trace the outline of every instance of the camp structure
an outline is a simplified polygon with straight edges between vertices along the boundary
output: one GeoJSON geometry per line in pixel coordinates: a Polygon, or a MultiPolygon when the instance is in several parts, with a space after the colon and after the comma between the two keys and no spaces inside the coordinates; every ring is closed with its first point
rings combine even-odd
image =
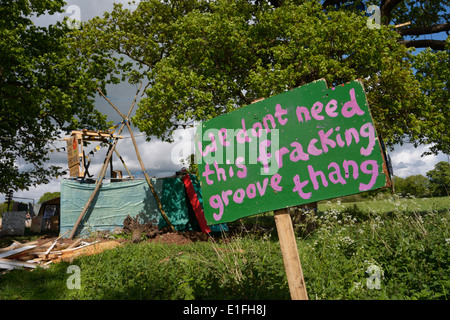
{"type": "Polygon", "coordinates": [[[141,223],[147,223],[152,222],[162,228],[166,227],[174,231],[197,230],[209,233],[210,229],[206,224],[203,211],[202,200],[199,183],[196,177],[185,173],[166,178],[149,178],[139,152],[130,124],[129,118],[141,87],[139,88],[127,115],[122,114],[114,104],[98,89],[100,93],[117,112],[124,119],[113,128],[117,135],[110,131],[77,130],[72,132],[70,137],[65,139],[67,141],[68,165],[71,179],[64,179],[61,183],[60,234],[69,233],[69,239],[83,233],[102,230],[113,230],[117,227],[121,227],[126,217],[139,217],[141,223]],[[131,175],[126,165],[116,148],[118,142],[123,138],[120,134],[126,125],[128,129],[145,179],[137,179],[131,175]],[[94,141],[108,146],[108,151],[105,157],[103,165],[96,179],[91,179],[92,175],[88,171],[90,160],[83,150],[83,144],[94,141]],[[112,167],[112,157],[114,153],[119,157],[129,176],[123,179],[121,171],[114,171],[112,167]],[[109,182],[105,182],[105,174],[109,165],[111,173],[111,178],[109,182]]]}
{"type": "MultiPolygon", "coordinates": [[[[157,225],[160,229],[167,228],[168,224],[161,216],[158,205],[144,178],[112,182],[104,182],[97,195],[78,226],[78,234],[85,235],[95,231],[112,231],[117,227],[122,228],[124,219],[128,216],[137,218],[141,224],[151,223],[157,225]]],[[[202,207],[202,201],[199,182],[194,175],[185,174],[163,178],[151,178],[152,183],[165,212],[170,220],[176,231],[204,231],[206,224],[201,225],[203,212],[202,207]]],[[[61,224],[60,235],[72,229],[76,222],[83,207],[95,188],[95,184],[82,181],[65,179],[61,183],[61,224]]]]}
{"type": "MultiPolygon", "coordinates": [[[[86,178],[86,176],[91,177],[88,170],[90,163],[90,159],[83,149],[84,143],[97,142],[107,144],[115,139],[121,139],[124,137],[115,135],[111,132],[105,131],[96,131],[84,129],[82,130],[72,131],[70,137],[64,139],[67,143],[68,164],[70,177],[77,178],[86,178]]],[[[112,162],[112,157],[110,161],[112,162]]]]}

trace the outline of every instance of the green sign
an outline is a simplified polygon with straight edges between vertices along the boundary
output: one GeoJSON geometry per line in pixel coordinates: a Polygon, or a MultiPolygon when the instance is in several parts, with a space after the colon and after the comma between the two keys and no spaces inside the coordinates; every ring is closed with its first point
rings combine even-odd
{"type": "Polygon", "coordinates": [[[325,80],[320,80],[266,99],[205,122],[198,127],[195,139],[196,160],[199,168],[205,215],[208,224],[224,223],[259,213],[389,186],[390,182],[379,141],[368,106],[363,86],[358,80],[345,85],[328,89],[325,80]]]}

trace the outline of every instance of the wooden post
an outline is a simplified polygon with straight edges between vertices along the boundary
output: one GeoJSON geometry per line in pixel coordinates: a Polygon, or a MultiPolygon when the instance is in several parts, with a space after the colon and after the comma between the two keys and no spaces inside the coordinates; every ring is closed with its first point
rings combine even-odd
{"type": "Polygon", "coordinates": [[[110,159],[109,163],[110,169],[110,176],[112,180],[113,177],[113,171],[114,173],[113,164],[113,156],[111,156],[110,159]]]}
{"type": "MultiPolygon", "coordinates": [[[[105,175],[108,164],[114,150],[119,140],[117,137],[112,146],[109,150],[99,175],[97,179],[95,188],[87,202],[83,208],[68,238],[71,239],[76,235],[77,229],[87,211],[99,190],[102,184],[102,181],[105,175]]],[[[125,125],[123,123],[121,127],[119,130],[119,136],[125,125]]],[[[131,113],[131,108],[130,111],[131,113]]]]}
{"type": "Polygon", "coordinates": [[[293,300],[308,300],[308,298],[305,284],[301,265],[295,236],[291,218],[288,209],[282,209],[274,211],[274,215],[284,263],[292,301],[293,300]]]}
{"type": "Polygon", "coordinates": [[[128,121],[126,124],[129,130],[135,150],[137,157],[144,174],[145,178],[154,197],[158,206],[160,212],[162,216],[166,222],[173,232],[175,232],[176,231],[174,227],[170,221],[163,208],[160,199],[155,190],[153,184],[152,184],[144,166],[144,165],[140,156],[139,150],[133,133],[128,121]]]}
{"type": "MultiPolygon", "coordinates": [[[[99,92],[103,97],[116,111],[123,119],[130,133],[137,157],[144,174],[147,183],[153,195],[158,206],[160,212],[162,216],[165,220],[168,225],[174,233],[176,231],[174,227],[170,221],[163,208],[159,197],[156,192],[152,183],[151,182],[141,158],[139,150],[131,127],[128,120],[129,115],[125,117],[103,93],[98,87],[99,92]]],[[[138,91],[140,91],[140,87],[138,91]]],[[[136,96],[135,99],[136,101],[136,96]]]]}
{"type": "Polygon", "coordinates": [[[131,179],[133,179],[134,178],[128,168],[123,159],[117,150],[118,149],[114,149],[114,151],[118,157],[121,161],[128,174],[131,179]]]}
{"type": "MultiPolygon", "coordinates": [[[[116,138],[113,144],[108,151],[108,152],[103,165],[100,173],[96,182],[95,188],[87,202],[81,212],[68,238],[71,239],[76,235],[77,229],[80,223],[95,197],[99,190],[102,184],[102,181],[106,173],[107,167],[110,160],[113,152],[116,147],[117,143],[118,143],[120,134],[125,126],[123,122],[120,127],[116,138]]],[[[138,93],[137,92],[135,98],[129,110],[126,118],[128,119],[134,107],[138,93]]]]}

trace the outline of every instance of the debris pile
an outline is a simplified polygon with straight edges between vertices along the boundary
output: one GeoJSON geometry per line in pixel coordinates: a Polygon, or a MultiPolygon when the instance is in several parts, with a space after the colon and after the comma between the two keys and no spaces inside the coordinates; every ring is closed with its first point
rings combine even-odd
{"type": "Polygon", "coordinates": [[[48,268],[51,263],[57,263],[61,261],[71,262],[77,257],[84,255],[88,255],[97,254],[105,250],[112,249],[122,245],[121,243],[113,240],[97,240],[92,242],[88,242],[81,238],[73,240],[65,239],[61,236],[53,240],[41,239],[25,243],[21,243],[15,242],[8,247],[0,249],[0,269],[4,269],[9,270],[19,268],[26,268],[33,269],[37,267],[48,268]]]}
{"type": "Polygon", "coordinates": [[[143,224],[139,222],[139,215],[133,218],[129,215],[124,219],[123,226],[123,232],[126,234],[131,234],[133,243],[137,243],[141,241],[141,237],[143,233],[148,239],[154,238],[158,235],[164,233],[165,230],[159,230],[155,220],[143,224]]]}
{"type": "Polygon", "coordinates": [[[210,239],[210,235],[197,231],[186,231],[182,232],[178,231],[173,232],[170,227],[159,229],[158,226],[154,220],[146,223],[139,223],[139,215],[135,217],[128,216],[124,219],[123,226],[123,233],[131,236],[133,244],[141,242],[144,235],[147,242],[153,242],[171,244],[179,244],[177,245],[192,243],[198,241],[207,241],[210,239]]]}

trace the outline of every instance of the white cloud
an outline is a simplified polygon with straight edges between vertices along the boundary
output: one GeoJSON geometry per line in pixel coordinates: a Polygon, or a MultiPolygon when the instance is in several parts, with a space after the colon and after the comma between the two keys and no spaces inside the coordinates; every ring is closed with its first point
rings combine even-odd
{"type": "Polygon", "coordinates": [[[410,144],[405,144],[402,146],[396,146],[393,151],[389,153],[392,161],[393,170],[395,175],[403,178],[412,175],[416,175],[420,174],[426,176],[426,174],[429,170],[433,169],[435,164],[440,161],[446,161],[447,159],[445,155],[441,154],[437,156],[433,155],[422,156],[423,152],[429,151],[430,145],[424,145],[417,148],[410,144]]]}

